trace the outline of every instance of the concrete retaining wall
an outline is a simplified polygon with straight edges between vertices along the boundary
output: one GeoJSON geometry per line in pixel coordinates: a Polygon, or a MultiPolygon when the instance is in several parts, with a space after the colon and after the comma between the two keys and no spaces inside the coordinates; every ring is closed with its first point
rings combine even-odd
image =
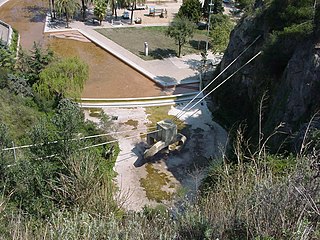
{"type": "Polygon", "coordinates": [[[5,28],[6,28],[8,32],[7,33],[7,39],[2,39],[2,41],[4,41],[7,46],[10,46],[12,40],[13,32],[12,27],[8,24],[0,20],[0,25],[5,28]]]}

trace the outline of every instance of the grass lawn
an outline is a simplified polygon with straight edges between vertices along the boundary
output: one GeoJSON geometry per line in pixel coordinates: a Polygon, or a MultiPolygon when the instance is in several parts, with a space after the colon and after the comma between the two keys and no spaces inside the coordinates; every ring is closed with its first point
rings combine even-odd
{"type": "MultiPolygon", "coordinates": [[[[165,33],[167,27],[161,27],[150,27],[128,28],[104,29],[98,29],[97,31],[108,38],[145,60],[161,59],[164,58],[177,55],[178,46],[175,44],[174,40],[166,36],[165,33]],[[149,56],[144,56],[144,42],[148,42],[149,50],[149,56]]],[[[205,49],[206,39],[207,39],[205,30],[195,30],[193,38],[182,48],[182,55],[185,55],[193,53],[199,53],[200,51],[205,49]]]]}

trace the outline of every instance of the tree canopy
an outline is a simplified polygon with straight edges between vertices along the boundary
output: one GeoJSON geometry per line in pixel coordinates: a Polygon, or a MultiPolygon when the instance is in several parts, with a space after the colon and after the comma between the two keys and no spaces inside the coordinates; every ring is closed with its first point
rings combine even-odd
{"type": "Polygon", "coordinates": [[[173,38],[178,46],[178,57],[180,57],[181,53],[181,49],[183,45],[187,42],[187,40],[193,36],[194,28],[195,30],[194,24],[185,17],[181,16],[178,16],[173,19],[166,33],[169,37],[173,38]]]}
{"type": "Polygon", "coordinates": [[[210,25],[210,34],[212,49],[215,52],[223,52],[226,48],[228,44],[231,30],[233,29],[234,25],[230,19],[227,15],[219,14],[214,14],[210,16],[211,27],[210,25]]]}
{"type": "Polygon", "coordinates": [[[94,15],[98,18],[100,25],[101,25],[104,18],[105,18],[107,9],[107,5],[105,1],[103,0],[95,0],[94,3],[95,3],[94,10],[94,15]]]}
{"type": "Polygon", "coordinates": [[[40,82],[34,85],[35,90],[40,94],[48,98],[55,96],[59,98],[68,97],[75,98],[79,97],[83,88],[84,84],[88,77],[88,66],[82,61],[78,58],[73,57],[60,60],[49,65],[40,73],[40,82]]]}
{"type": "Polygon", "coordinates": [[[237,8],[244,9],[249,9],[254,5],[255,1],[256,0],[235,0],[236,4],[237,4],[237,8]]]}
{"type": "Polygon", "coordinates": [[[202,15],[201,6],[201,4],[199,0],[185,0],[181,6],[178,13],[178,16],[182,17],[183,16],[185,17],[189,20],[195,23],[198,23],[202,15]]]}
{"type": "Polygon", "coordinates": [[[56,0],[55,4],[56,8],[59,13],[64,13],[66,17],[66,27],[69,28],[69,23],[70,19],[75,13],[79,8],[80,10],[80,5],[78,1],[79,0],[56,0]]]}

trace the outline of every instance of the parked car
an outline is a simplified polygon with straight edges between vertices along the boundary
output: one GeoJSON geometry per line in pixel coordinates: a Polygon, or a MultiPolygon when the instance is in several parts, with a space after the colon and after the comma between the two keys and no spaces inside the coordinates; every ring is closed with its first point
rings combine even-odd
{"type": "Polygon", "coordinates": [[[125,19],[129,19],[130,17],[130,13],[126,11],[124,12],[123,13],[122,18],[125,19]]]}
{"type": "Polygon", "coordinates": [[[204,22],[202,21],[197,23],[197,27],[199,30],[203,30],[207,29],[208,25],[207,22],[204,22]]]}

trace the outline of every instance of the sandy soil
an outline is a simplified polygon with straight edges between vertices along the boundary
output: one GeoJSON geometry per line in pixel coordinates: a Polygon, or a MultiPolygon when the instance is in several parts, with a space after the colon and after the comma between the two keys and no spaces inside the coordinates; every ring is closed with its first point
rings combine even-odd
{"type": "Polygon", "coordinates": [[[66,39],[60,39],[54,38],[49,40],[49,44],[56,54],[63,57],[78,56],[89,65],[89,78],[86,83],[81,97],[90,98],[119,98],[142,97],[158,96],[165,95],[165,92],[153,82],[149,79],[136,71],[115,57],[94,44],[92,43],[66,39]]]}
{"type": "MultiPolygon", "coordinates": [[[[159,202],[147,198],[145,189],[141,186],[141,180],[151,181],[147,172],[147,167],[150,163],[152,168],[167,179],[166,185],[162,187],[162,191],[172,194],[183,191],[190,196],[197,190],[209,163],[209,158],[219,159],[227,140],[227,134],[221,127],[212,121],[212,116],[205,103],[204,104],[182,116],[182,119],[190,126],[186,132],[188,140],[182,151],[178,153],[169,153],[165,151],[157,155],[147,162],[142,158],[145,147],[145,139],[138,137],[131,139],[123,139],[129,136],[136,136],[147,131],[146,125],[148,122],[148,117],[144,108],[121,109],[113,108],[108,108],[104,109],[107,115],[118,116],[118,120],[114,121],[112,130],[120,131],[127,130],[134,130],[115,137],[119,140],[121,151],[117,159],[115,166],[115,170],[118,174],[116,180],[120,191],[120,195],[125,202],[124,207],[129,210],[140,210],[144,205],[155,206],[161,203],[167,206],[174,204],[174,201],[169,201],[165,199],[159,202]],[[127,125],[129,119],[139,121],[137,126],[127,125]]],[[[183,106],[172,107],[168,114],[176,115],[183,106]]]]}

